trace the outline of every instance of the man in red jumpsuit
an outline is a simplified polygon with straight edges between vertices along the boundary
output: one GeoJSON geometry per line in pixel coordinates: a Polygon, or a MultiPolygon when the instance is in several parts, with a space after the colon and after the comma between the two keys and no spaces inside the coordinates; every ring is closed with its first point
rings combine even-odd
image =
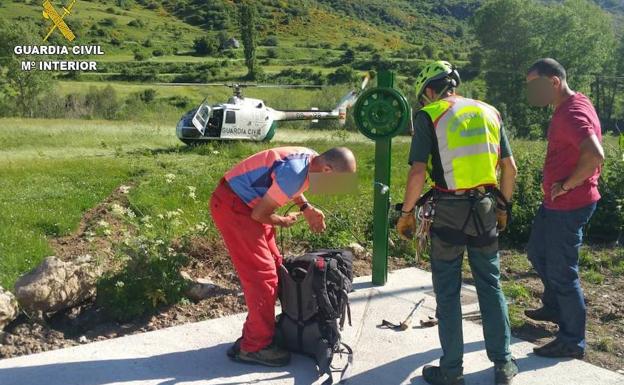
{"type": "Polygon", "coordinates": [[[291,357],[288,352],[272,344],[275,325],[275,307],[278,281],[277,268],[281,265],[282,257],[276,245],[275,226],[289,227],[296,223],[300,215],[304,217],[313,233],[325,231],[324,213],[309,204],[303,194],[310,187],[310,180],[317,180],[328,173],[342,173],[353,176],[356,170],[356,163],[353,153],[347,148],[333,148],[320,155],[310,149],[302,147],[280,147],[260,152],[242,161],[227,172],[212,195],[210,203],[211,215],[225,243],[240,278],[248,311],[241,338],[228,351],[228,356],[235,360],[273,366],[287,365],[291,357]],[[300,207],[298,212],[291,212],[284,216],[275,213],[277,209],[291,201],[300,207]]]}

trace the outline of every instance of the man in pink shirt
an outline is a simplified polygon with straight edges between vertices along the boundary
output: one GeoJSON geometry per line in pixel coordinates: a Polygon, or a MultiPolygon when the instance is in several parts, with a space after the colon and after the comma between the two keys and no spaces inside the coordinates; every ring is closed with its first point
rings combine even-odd
{"type": "Polygon", "coordinates": [[[346,179],[355,177],[356,163],[353,153],[345,147],[333,148],[319,155],[313,150],[303,147],[279,147],[262,151],[243,160],[227,172],[212,195],[210,203],[211,216],[224,241],[241,282],[248,311],[241,338],[226,353],[234,360],[271,366],[282,366],[287,364],[290,357],[288,352],[272,344],[275,325],[275,306],[277,294],[278,278],[277,268],[281,265],[282,257],[275,241],[275,226],[289,227],[296,223],[301,213],[314,233],[325,231],[324,214],[308,202],[303,194],[314,183],[318,184],[332,175],[346,179]],[[281,215],[275,211],[291,201],[299,207],[299,211],[281,215]]]}
{"type": "Polygon", "coordinates": [[[566,357],[583,358],[585,349],[586,308],[579,278],[579,249],[582,243],[583,229],[591,217],[599,200],[598,181],[604,156],[600,121],[591,102],[585,95],[571,90],[566,82],[566,70],[555,59],[540,59],[530,67],[527,73],[528,96],[530,104],[541,107],[551,105],[555,108],[547,135],[548,145],[543,174],[544,201],[535,218],[527,248],[529,259],[544,284],[543,308],[525,311],[526,316],[536,320],[555,322],[560,326],[555,340],[534,350],[537,355],[549,357],[566,357]]]}

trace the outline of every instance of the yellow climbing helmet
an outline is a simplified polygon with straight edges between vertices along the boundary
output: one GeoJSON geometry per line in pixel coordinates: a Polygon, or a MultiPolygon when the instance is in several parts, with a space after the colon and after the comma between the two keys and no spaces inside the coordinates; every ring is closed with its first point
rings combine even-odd
{"type": "Polygon", "coordinates": [[[415,87],[417,94],[417,98],[419,101],[429,83],[440,79],[449,78],[451,87],[457,87],[461,82],[459,74],[455,66],[446,61],[435,61],[425,66],[416,79],[414,87],[415,87]]]}

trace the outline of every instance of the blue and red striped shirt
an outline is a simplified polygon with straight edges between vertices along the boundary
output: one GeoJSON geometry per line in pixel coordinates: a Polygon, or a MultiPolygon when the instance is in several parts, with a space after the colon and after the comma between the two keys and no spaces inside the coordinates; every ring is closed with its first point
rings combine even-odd
{"type": "Polygon", "coordinates": [[[308,168],[313,158],[318,155],[315,151],[304,147],[278,147],[257,153],[240,162],[225,174],[225,179],[233,191],[250,207],[254,207],[260,199],[267,195],[282,206],[308,189],[309,185],[308,174],[308,168]]]}

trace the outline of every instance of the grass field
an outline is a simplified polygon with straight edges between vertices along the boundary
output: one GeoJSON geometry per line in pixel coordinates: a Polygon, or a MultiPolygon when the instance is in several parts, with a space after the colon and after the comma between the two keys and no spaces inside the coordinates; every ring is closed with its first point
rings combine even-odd
{"type": "MultiPolygon", "coordinates": [[[[341,218],[354,224],[354,229],[346,229],[338,223],[327,236],[314,240],[319,243],[331,241],[331,237],[336,237],[342,242],[353,241],[353,232],[363,238],[369,235],[374,158],[373,143],[356,132],[279,129],[275,140],[271,144],[249,143],[216,143],[196,148],[187,148],[178,141],[174,134],[174,122],[149,123],[67,120],[36,120],[2,119],[0,125],[0,212],[7,215],[0,216],[0,285],[10,288],[18,275],[33,267],[51,251],[46,238],[66,235],[75,230],[84,212],[100,203],[120,184],[135,184],[129,200],[144,215],[154,215],[160,211],[178,208],[186,209],[191,227],[197,222],[210,222],[204,206],[197,208],[194,202],[184,200],[185,186],[196,186],[199,201],[205,202],[224,171],[240,159],[263,148],[285,144],[306,145],[321,151],[334,145],[346,145],[356,152],[359,162],[360,195],[337,198],[317,197],[313,199],[334,211],[341,218]],[[174,186],[168,185],[163,177],[167,174],[178,175],[174,186]],[[170,196],[162,191],[176,187],[170,196]]],[[[394,140],[393,150],[394,158],[391,196],[394,202],[400,202],[407,169],[408,137],[399,137],[394,140]]],[[[521,168],[529,165],[521,162],[534,162],[528,154],[545,150],[542,142],[514,141],[513,145],[521,168]]],[[[306,236],[303,228],[293,230],[294,236],[306,236]]],[[[609,147],[613,140],[608,137],[609,147]]]]}
{"type": "MultiPolygon", "coordinates": [[[[274,142],[269,145],[252,143],[217,144],[191,149],[184,147],[175,137],[172,125],[147,125],[125,122],[83,121],[60,120],[54,121],[5,119],[0,122],[0,195],[4,197],[0,203],[0,212],[9,214],[0,216],[0,285],[10,288],[18,275],[33,267],[51,251],[47,244],[47,238],[65,235],[75,230],[83,213],[103,200],[119,185],[132,183],[136,185],[130,196],[130,202],[144,215],[154,215],[159,212],[181,208],[187,213],[190,227],[201,221],[210,222],[204,205],[184,199],[184,192],[189,185],[197,187],[198,201],[206,202],[216,183],[226,169],[240,159],[260,149],[281,144],[303,144],[320,151],[337,144],[349,145],[357,154],[360,165],[361,195],[345,197],[349,205],[335,198],[311,198],[345,216],[354,218],[371,209],[371,203],[356,204],[356,202],[369,202],[372,191],[373,144],[358,134],[339,134],[335,132],[280,130],[274,142]],[[176,174],[175,186],[165,183],[165,174],[176,174]]],[[[393,181],[399,186],[405,181],[408,138],[399,138],[394,147],[396,157],[393,181]]],[[[400,201],[399,189],[393,189],[393,200],[400,201]]],[[[353,232],[364,233],[366,222],[353,232]]]]}

